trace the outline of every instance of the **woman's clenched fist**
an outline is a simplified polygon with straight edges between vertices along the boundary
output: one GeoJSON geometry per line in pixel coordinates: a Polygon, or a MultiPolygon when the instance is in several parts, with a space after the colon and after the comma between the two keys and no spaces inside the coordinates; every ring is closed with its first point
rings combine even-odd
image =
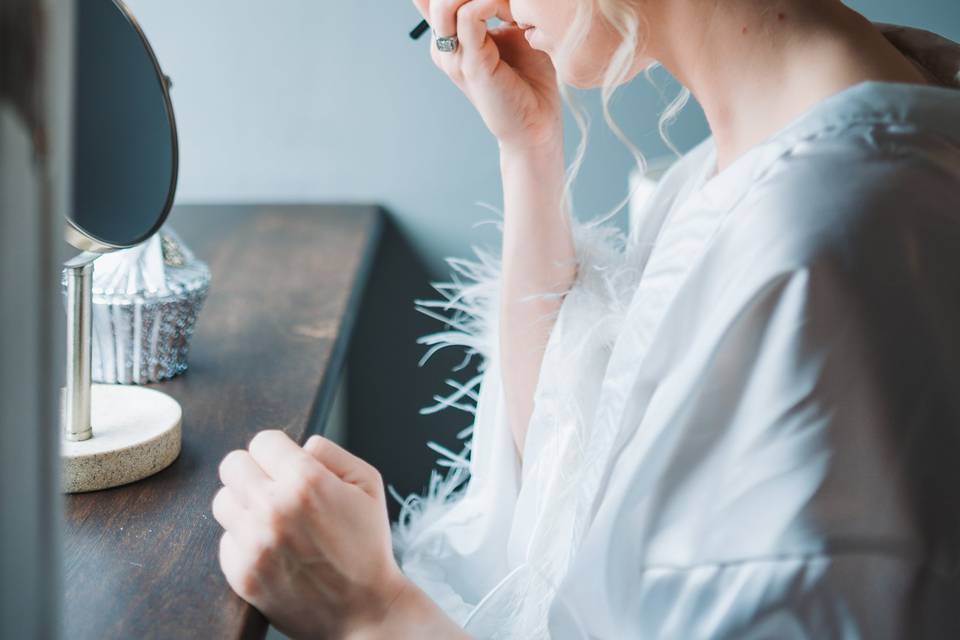
{"type": "Polygon", "coordinates": [[[233,451],[223,459],[219,472],[224,486],[215,496],[212,507],[214,516],[225,530],[220,547],[220,565],[230,586],[241,597],[255,606],[280,630],[295,638],[343,638],[361,630],[375,627],[386,618],[389,608],[409,585],[393,559],[383,486],[380,475],[373,467],[328,440],[313,435],[302,449],[282,431],[270,430],[255,435],[247,450],[233,451]]]}

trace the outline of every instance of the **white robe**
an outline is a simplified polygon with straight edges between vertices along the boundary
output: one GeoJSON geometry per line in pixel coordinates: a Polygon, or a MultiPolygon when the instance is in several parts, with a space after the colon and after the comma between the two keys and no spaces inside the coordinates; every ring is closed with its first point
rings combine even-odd
{"type": "Polygon", "coordinates": [[[545,352],[521,465],[506,420],[497,339],[498,260],[480,252],[478,262],[452,261],[456,276],[439,303],[420,302],[428,312],[450,311],[450,329],[422,339],[434,348],[460,344],[483,358],[482,373],[437,403],[476,413],[464,453],[444,452],[448,473],[434,475],[427,497],[408,497],[393,539],[402,569],[475,638],[960,638],[960,52],[959,47],[924,33],[897,29],[887,37],[921,63],[943,86],[864,82],[829,98],[717,174],[712,139],[690,152],[663,177],[627,238],[605,225],[575,224],[578,276],[563,300],[545,352]]]}

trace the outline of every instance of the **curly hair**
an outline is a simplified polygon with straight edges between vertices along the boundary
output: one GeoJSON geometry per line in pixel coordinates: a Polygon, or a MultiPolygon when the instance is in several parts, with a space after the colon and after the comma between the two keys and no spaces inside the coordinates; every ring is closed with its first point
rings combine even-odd
{"type": "MultiPolygon", "coordinates": [[[[567,169],[564,191],[564,203],[572,211],[572,185],[583,163],[588,143],[590,118],[588,112],[578,103],[567,84],[562,81],[560,71],[569,61],[573,54],[583,43],[590,30],[595,8],[616,31],[621,39],[605,70],[601,86],[601,102],[604,121],[616,137],[630,152],[641,175],[647,172],[647,163],[643,154],[626,135],[611,114],[609,106],[615,91],[627,81],[650,27],[633,0],[582,0],[578,5],[572,28],[568,30],[560,46],[557,60],[558,82],[562,99],[571,113],[580,133],[580,138],[575,156],[567,169]]],[[[690,91],[683,86],[677,96],[666,106],[658,121],[658,130],[662,139],[669,149],[679,156],[680,152],[667,136],[667,129],[690,99],[690,91]]],[[[599,224],[616,215],[629,201],[632,194],[628,193],[612,210],[590,223],[599,224]]],[[[644,75],[652,83],[651,72],[659,65],[655,61],[646,68],[644,75]]]]}

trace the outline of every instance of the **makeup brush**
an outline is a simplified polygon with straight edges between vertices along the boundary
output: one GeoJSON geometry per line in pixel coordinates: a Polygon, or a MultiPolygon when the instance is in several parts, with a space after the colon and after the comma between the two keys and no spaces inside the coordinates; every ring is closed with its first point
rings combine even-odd
{"type": "Polygon", "coordinates": [[[409,34],[411,38],[415,40],[420,38],[424,33],[431,28],[426,20],[422,20],[409,34]]]}
{"type": "Polygon", "coordinates": [[[422,20],[415,28],[411,30],[409,34],[410,38],[416,40],[420,38],[424,33],[431,28],[426,20],[422,20]]]}

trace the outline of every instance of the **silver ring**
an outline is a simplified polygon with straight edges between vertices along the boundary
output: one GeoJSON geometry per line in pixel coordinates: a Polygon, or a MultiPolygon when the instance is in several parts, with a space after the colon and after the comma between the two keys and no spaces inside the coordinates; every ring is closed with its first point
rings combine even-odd
{"type": "Polygon", "coordinates": [[[437,36],[435,31],[433,33],[438,51],[442,52],[451,53],[456,51],[458,47],[458,38],[456,34],[449,36],[437,36]]]}

